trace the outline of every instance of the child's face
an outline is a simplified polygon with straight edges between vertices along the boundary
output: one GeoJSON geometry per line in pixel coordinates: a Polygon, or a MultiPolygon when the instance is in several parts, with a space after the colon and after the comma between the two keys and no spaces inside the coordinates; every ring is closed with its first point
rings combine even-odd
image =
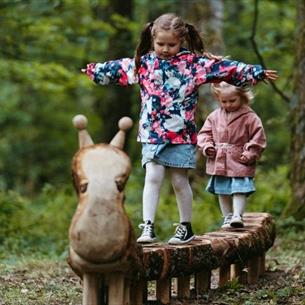
{"type": "Polygon", "coordinates": [[[241,98],[238,94],[234,88],[230,89],[229,88],[224,90],[219,94],[218,98],[221,108],[225,109],[228,112],[233,112],[238,110],[243,104],[241,98]]]}
{"type": "Polygon", "coordinates": [[[162,31],[162,30],[157,32],[155,37],[154,38],[153,43],[153,47],[156,53],[156,55],[162,59],[167,59],[175,55],[179,52],[181,45],[181,40],[174,32],[170,31],[162,31]]]}

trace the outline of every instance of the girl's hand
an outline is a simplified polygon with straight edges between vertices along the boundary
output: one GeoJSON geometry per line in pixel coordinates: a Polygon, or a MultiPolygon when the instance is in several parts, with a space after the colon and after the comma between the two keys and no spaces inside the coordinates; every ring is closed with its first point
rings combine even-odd
{"type": "Polygon", "coordinates": [[[247,157],[245,155],[241,155],[240,158],[240,162],[246,165],[250,165],[255,163],[255,159],[251,160],[247,157]]]}
{"type": "Polygon", "coordinates": [[[95,66],[96,64],[94,63],[90,63],[89,65],[88,63],[86,69],[81,69],[81,72],[87,74],[92,81],[94,78],[95,66]]]}
{"type": "Polygon", "coordinates": [[[204,56],[211,60],[215,60],[219,61],[225,58],[223,56],[215,55],[211,53],[207,52],[203,52],[203,56],[204,56]]]}
{"type": "Polygon", "coordinates": [[[216,151],[214,147],[210,147],[206,149],[206,155],[211,158],[214,158],[216,155],[216,151]]]}
{"type": "Polygon", "coordinates": [[[270,80],[276,80],[278,77],[278,72],[275,70],[266,70],[264,71],[265,75],[265,79],[270,80]]]}

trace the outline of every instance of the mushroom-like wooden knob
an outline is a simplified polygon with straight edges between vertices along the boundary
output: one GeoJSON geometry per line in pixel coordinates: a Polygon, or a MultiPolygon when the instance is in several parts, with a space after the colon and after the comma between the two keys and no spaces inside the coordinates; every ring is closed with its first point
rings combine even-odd
{"type": "Polygon", "coordinates": [[[85,147],[89,145],[93,144],[93,142],[89,134],[86,129],[88,121],[86,117],[84,115],[80,114],[79,114],[75,116],[74,117],[72,120],[73,125],[78,129],[79,139],[79,146],[80,148],[85,147]]]}
{"type": "Polygon", "coordinates": [[[128,117],[123,117],[119,120],[118,124],[119,130],[110,143],[112,145],[117,147],[121,149],[123,149],[124,144],[125,140],[126,131],[132,127],[133,123],[133,121],[128,117]]]}
{"type": "Polygon", "coordinates": [[[72,121],[74,126],[79,130],[81,130],[86,129],[88,121],[86,117],[84,115],[80,114],[75,116],[74,117],[72,121]]]}
{"type": "Polygon", "coordinates": [[[133,120],[132,122],[131,118],[124,116],[126,117],[123,117],[119,120],[118,125],[119,129],[123,131],[125,131],[131,128],[133,124],[133,120]]]}

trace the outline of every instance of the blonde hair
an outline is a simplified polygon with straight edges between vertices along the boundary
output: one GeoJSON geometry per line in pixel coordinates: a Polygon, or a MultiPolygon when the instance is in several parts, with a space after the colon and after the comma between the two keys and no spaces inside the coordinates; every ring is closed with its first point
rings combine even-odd
{"type": "Polygon", "coordinates": [[[254,93],[252,89],[248,87],[239,87],[229,84],[225,82],[221,82],[219,83],[215,83],[211,84],[211,91],[216,98],[218,99],[220,94],[222,93],[222,91],[229,89],[233,89],[235,90],[237,95],[240,97],[243,104],[249,105],[254,97],[254,93]]]}

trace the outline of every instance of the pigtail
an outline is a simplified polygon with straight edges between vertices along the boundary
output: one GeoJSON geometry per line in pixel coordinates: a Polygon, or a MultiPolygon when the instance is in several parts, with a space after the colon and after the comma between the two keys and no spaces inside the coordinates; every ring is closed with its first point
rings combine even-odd
{"type": "Polygon", "coordinates": [[[136,49],[135,56],[135,73],[136,75],[140,66],[141,60],[141,56],[147,53],[151,50],[152,38],[152,34],[151,32],[153,24],[152,22],[147,24],[146,25],[142,31],[141,33],[139,42],[136,49]]]}
{"type": "Polygon", "coordinates": [[[185,23],[187,24],[185,25],[187,30],[186,39],[188,46],[188,47],[192,52],[196,51],[205,56],[209,59],[212,59],[218,61],[224,59],[224,57],[222,56],[215,55],[211,53],[205,51],[204,45],[201,37],[198,31],[193,25],[185,23]]]}
{"type": "Polygon", "coordinates": [[[188,48],[193,52],[197,51],[202,54],[204,53],[204,45],[199,33],[195,27],[193,25],[186,23],[186,25],[185,25],[187,30],[186,37],[186,41],[188,45],[188,48]]]}

